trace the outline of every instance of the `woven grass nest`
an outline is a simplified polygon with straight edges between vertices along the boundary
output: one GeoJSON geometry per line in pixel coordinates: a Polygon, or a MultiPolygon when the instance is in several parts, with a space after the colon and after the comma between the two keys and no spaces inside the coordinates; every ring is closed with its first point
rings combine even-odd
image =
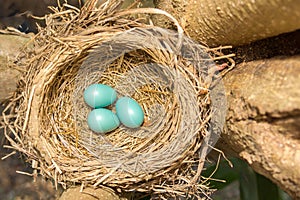
{"type": "Polygon", "coordinates": [[[54,180],[55,185],[61,184],[65,188],[75,183],[84,186],[108,186],[124,192],[135,191],[151,193],[163,196],[200,196],[209,190],[205,179],[200,175],[206,155],[218,136],[224,122],[224,112],[225,98],[219,76],[214,73],[215,65],[214,60],[227,58],[206,47],[195,43],[184,35],[182,29],[174,18],[167,13],[156,9],[119,9],[120,1],[107,1],[98,8],[95,0],[87,2],[80,10],[65,4],[58,8],[52,8],[53,13],[45,17],[47,26],[41,29],[31,42],[30,46],[17,64],[24,72],[18,84],[18,89],[8,103],[4,116],[6,135],[12,147],[26,155],[35,172],[54,180]],[[144,124],[139,128],[131,129],[121,126],[108,134],[98,134],[91,131],[86,124],[87,113],[91,110],[83,101],[83,90],[92,83],[101,83],[109,85],[116,89],[118,97],[129,96],[138,101],[145,114],[144,124]],[[175,25],[177,32],[154,26],[149,19],[149,14],[158,14],[169,18],[175,25]]]}

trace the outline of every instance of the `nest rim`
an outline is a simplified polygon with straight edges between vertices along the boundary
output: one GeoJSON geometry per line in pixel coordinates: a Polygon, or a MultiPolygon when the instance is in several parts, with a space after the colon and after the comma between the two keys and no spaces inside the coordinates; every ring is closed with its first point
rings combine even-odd
{"type": "MultiPolygon", "coordinates": [[[[88,40],[84,45],[76,43],[71,39],[73,45],[78,47],[68,52],[70,49],[63,47],[67,42],[57,41],[56,52],[50,55],[47,51],[43,56],[37,55],[28,59],[36,65],[35,59],[37,60],[49,56],[51,57],[43,61],[41,68],[32,68],[28,67],[26,78],[33,82],[21,80],[19,84],[21,88],[25,86],[28,88],[21,95],[18,91],[13,98],[14,105],[10,104],[8,107],[14,106],[14,113],[23,111],[23,118],[19,117],[19,125],[15,126],[8,120],[5,122],[8,129],[14,132],[14,140],[7,132],[6,136],[14,148],[26,154],[32,161],[32,167],[38,169],[42,175],[54,178],[56,184],[60,184],[66,187],[68,182],[78,182],[84,185],[91,184],[95,186],[102,184],[124,189],[129,191],[133,189],[144,192],[149,191],[149,183],[155,186],[150,189],[159,192],[163,187],[166,191],[173,187],[171,185],[163,186],[159,184],[169,174],[178,173],[177,166],[183,166],[182,163],[187,161],[183,157],[188,156],[192,161],[200,148],[202,152],[208,151],[208,146],[210,139],[209,131],[205,136],[200,136],[202,142],[195,140],[191,148],[183,154],[182,158],[176,160],[170,168],[163,168],[158,174],[152,175],[146,174],[141,177],[131,177],[127,174],[123,175],[115,168],[107,169],[103,169],[102,176],[96,175],[99,170],[96,166],[100,164],[94,159],[90,159],[86,155],[87,151],[82,148],[78,148],[80,145],[77,140],[78,134],[68,128],[61,130],[57,130],[57,134],[53,134],[36,122],[39,121],[37,117],[46,113],[41,106],[44,98],[48,98],[47,95],[54,95],[50,88],[44,87],[50,84],[58,76],[62,77],[64,62],[68,62],[75,65],[80,66],[78,63],[83,63],[85,58],[92,47],[98,43],[106,40],[116,34],[122,33],[124,29],[118,29],[111,28],[105,36],[100,39],[95,37],[93,39],[79,35],[83,42],[88,40]],[[55,149],[50,148],[59,140],[63,143],[68,141],[64,139],[65,135],[71,134],[71,144],[68,148],[64,149],[58,144],[55,149]],[[63,169],[67,164],[72,172],[80,170],[83,173],[75,178],[72,174],[67,175],[63,169]],[[61,151],[71,155],[63,162],[55,160],[60,156],[61,151]],[[115,172],[115,181],[110,183],[109,180],[115,172]],[[46,60],[56,60],[51,66],[46,60]],[[80,56],[76,55],[77,51],[81,51],[80,56]],[[82,165],[81,169],[78,168],[78,162],[82,165]],[[74,155],[78,156],[76,161],[74,161],[74,155]],[[20,106],[20,100],[23,101],[23,106],[20,106]],[[39,156],[43,157],[46,162],[41,160],[39,156]],[[46,136],[55,136],[50,139],[46,136]],[[148,184],[142,181],[149,180],[148,184]],[[41,141],[40,145],[37,141],[41,141]]],[[[203,153],[198,161],[198,169],[193,172],[185,175],[187,176],[196,176],[190,179],[190,183],[179,183],[182,187],[178,191],[185,191],[189,184],[193,183],[197,185],[203,165],[206,153],[203,153]]],[[[47,28],[35,38],[40,42],[44,40],[47,28]]],[[[139,26],[143,27],[143,24],[136,25],[136,22],[129,21],[123,24],[126,31],[128,25],[132,22],[134,26],[139,26]]],[[[113,5],[107,5],[108,10],[116,7],[114,3],[113,5]]],[[[182,28],[177,29],[180,37],[182,34],[182,28]]],[[[55,45],[48,43],[49,47],[53,50],[55,45]]],[[[187,168],[191,168],[194,164],[185,164],[187,168]]],[[[131,15],[138,12],[148,12],[144,11],[132,11],[131,15]]],[[[63,91],[61,85],[57,92],[63,91]]],[[[121,16],[117,11],[115,16],[121,16]]],[[[65,113],[67,117],[71,113],[65,113]]],[[[44,119],[49,119],[49,115],[44,119]]],[[[200,187],[206,188],[205,185],[200,187]]]]}

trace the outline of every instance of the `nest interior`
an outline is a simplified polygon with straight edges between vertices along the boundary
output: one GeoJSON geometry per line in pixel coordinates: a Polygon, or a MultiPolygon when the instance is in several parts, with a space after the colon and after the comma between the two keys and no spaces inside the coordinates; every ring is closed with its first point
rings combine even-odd
{"type": "MultiPolygon", "coordinates": [[[[53,179],[56,185],[60,184],[66,187],[74,183],[97,186],[106,185],[126,191],[136,191],[178,195],[192,195],[207,192],[206,179],[201,179],[200,175],[210,139],[210,131],[213,127],[210,123],[213,119],[211,103],[212,94],[210,88],[213,78],[210,72],[214,65],[213,58],[207,53],[209,49],[185,37],[180,33],[153,26],[144,14],[163,14],[155,9],[142,9],[120,10],[120,1],[107,1],[99,7],[95,6],[97,2],[92,0],[87,2],[80,10],[65,4],[58,8],[52,8],[53,13],[45,17],[47,26],[41,29],[32,41],[33,48],[28,48],[18,65],[26,69],[18,84],[18,89],[8,104],[4,117],[6,135],[12,147],[25,154],[34,169],[42,175],[53,179]],[[141,128],[129,129],[122,126],[107,134],[96,134],[89,129],[86,122],[87,115],[90,109],[83,101],[83,90],[92,83],[102,83],[114,87],[120,96],[130,96],[139,102],[145,112],[145,120],[141,128]]],[[[221,128],[222,123],[218,120],[217,128],[221,128]]],[[[219,98],[220,103],[225,99],[219,98]]]]}

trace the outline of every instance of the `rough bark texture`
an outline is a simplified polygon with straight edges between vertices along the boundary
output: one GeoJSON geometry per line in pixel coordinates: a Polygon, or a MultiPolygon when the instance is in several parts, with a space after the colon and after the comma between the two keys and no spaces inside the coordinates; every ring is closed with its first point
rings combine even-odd
{"type": "MultiPolygon", "coordinates": [[[[211,47],[221,45],[241,45],[249,43],[253,41],[281,34],[282,33],[293,31],[300,28],[300,5],[299,0],[261,0],[257,1],[249,0],[156,0],[156,7],[160,8],[169,12],[179,20],[191,37],[206,44],[211,47]]],[[[166,21],[160,17],[154,18],[160,25],[167,26],[166,21]]]]}
{"type": "Polygon", "coordinates": [[[223,80],[227,91],[228,107],[227,124],[226,122],[227,130],[222,134],[223,146],[225,151],[229,148],[238,155],[245,160],[258,172],[266,176],[278,184],[295,199],[300,199],[300,97],[300,56],[288,58],[276,58],[265,60],[254,61],[238,65],[236,69],[226,75],[223,80]]]}
{"type": "Polygon", "coordinates": [[[25,44],[29,39],[28,37],[24,37],[16,35],[1,34],[0,32],[0,85],[3,87],[0,87],[0,102],[1,102],[7,98],[16,88],[17,76],[19,75],[19,71],[16,70],[8,67],[8,62],[11,61],[13,62],[15,58],[20,52],[20,50],[25,44]]]}
{"type": "Polygon", "coordinates": [[[60,200],[71,200],[69,199],[76,200],[126,200],[123,198],[118,198],[120,197],[116,195],[113,190],[109,189],[100,188],[96,189],[90,188],[85,188],[81,193],[80,191],[80,187],[73,187],[75,188],[71,188],[65,191],[59,199],[60,200]]]}

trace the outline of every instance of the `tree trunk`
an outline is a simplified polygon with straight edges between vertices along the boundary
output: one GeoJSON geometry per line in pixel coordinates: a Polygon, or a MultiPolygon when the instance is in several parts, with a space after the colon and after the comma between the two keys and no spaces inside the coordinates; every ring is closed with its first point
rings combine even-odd
{"type": "Polygon", "coordinates": [[[280,57],[267,60],[262,60],[239,64],[236,69],[227,74],[223,80],[226,89],[228,104],[228,109],[226,129],[222,135],[222,142],[220,146],[225,152],[228,148],[239,156],[244,159],[251,165],[253,169],[269,178],[279,185],[293,197],[296,199],[300,199],[300,104],[300,56],[285,58],[280,57]]]}
{"type": "MultiPolygon", "coordinates": [[[[204,43],[211,47],[222,45],[234,45],[234,46],[246,44],[257,40],[296,30],[300,28],[300,5],[299,0],[260,0],[258,1],[246,0],[165,0],[155,0],[156,7],[168,11],[178,19],[183,27],[193,39],[204,43]]],[[[162,18],[159,16],[154,20],[163,26],[169,26],[167,20],[162,18]]]]}
{"type": "Polygon", "coordinates": [[[1,34],[0,32],[0,85],[3,87],[0,87],[0,102],[1,102],[6,99],[13,93],[16,88],[17,78],[19,74],[19,71],[8,67],[8,62],[10,61],[14,61],[20,52],[22,47],[28,42],[29,38],[24,36],[24,37],[17,35],[1,34]]]}
{"type": "Polygon", "coordinates": [[[112,189],[106,188],[98,188],[96,189],[88,187],[83,189],[83,191],[80,191],[80,187],[79,186],[77,187],[69,188],[69,189],[65,191],[59,199],[60,200],[71,200],[69,199],[76,200],[126,200],[126,198],[120,198],[112,189]]]}

